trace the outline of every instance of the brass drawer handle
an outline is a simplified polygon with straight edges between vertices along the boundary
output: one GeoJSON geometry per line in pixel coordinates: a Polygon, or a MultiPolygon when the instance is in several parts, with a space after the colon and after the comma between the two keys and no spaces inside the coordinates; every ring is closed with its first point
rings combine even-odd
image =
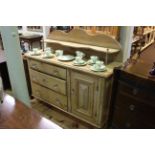
{"type": "Polygon", "coordinates": [[[129,108],[132,112],[135,108],[135,105],[131,104],[129,107],[129,108]]]}

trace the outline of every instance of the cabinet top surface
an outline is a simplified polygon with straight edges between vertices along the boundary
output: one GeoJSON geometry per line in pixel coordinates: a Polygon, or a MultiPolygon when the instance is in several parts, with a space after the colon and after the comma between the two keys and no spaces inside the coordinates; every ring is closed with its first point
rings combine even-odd
{"type": "Polygon", "coordinates": [[[42,55],[38,56],[31,56],[29,52],[25,54],[26,57],[32,59],[47,63],[53,65],[59,66],[64,68],[68,68],[74,70],[80,71],[90,74],[101,77],[106,78],[110,77],[113,73],[113,68],[116,67],[120,66],[122,64],[119,62],[113,62],[107,65],[106,66],[107,70],[102,72],[97,72],[91,71],[90,67],[91,67],[90,65],[80,66],[75,66],[73,63],[73,61],[69,61],[65,62],[66,61],[60,61],[55,57],[47,59],[43,58],[42,59],[42,55]]]}

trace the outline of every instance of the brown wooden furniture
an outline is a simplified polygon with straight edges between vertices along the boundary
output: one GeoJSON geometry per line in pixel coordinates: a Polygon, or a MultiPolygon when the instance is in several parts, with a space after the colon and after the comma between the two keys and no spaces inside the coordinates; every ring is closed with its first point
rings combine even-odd
{"type": "Polygon", "coordinates": [[[0,50],[0,76],[2,77],[3,85],[4,90],[8,89],[12,89],[11,88],[10,80],[8,72],[6,59],[4,53],[4,51],[2,50],[0,50]]]}
{"type": "Polygon", "coordinates": [[[155,78],[153,78],[149,77],[149,72],[153,65],[154,60],[155,62],[154,43],[153,45],[146,49],[136,61],[134,60],[129,60],[129,63],[124,67],[126,68],[115,69],[114,72],[114,77],[112,93],[111,100],[111,104],[109,122],[109,127],[112,128],[155,128],[155,78]]]}
{"type": "Polygon", "coordinates": [[[28,43],[29,45],[29,49],[32,50],[33,46],[33,45],[35,42],[39,42],[40,48],[41,50],[42,46],[42,42],[41,41],[43,36],[42,35],[34,34],[28,34],[24,35],[26,34],[21,34],[20,36],[19,34],[20,42],[23,41],[28,43]]]}
{"type": "MultiPolygon", "coordinates": [[[[91,66],[87,65],[82,67],[74,66],[72,61],[66,62],[58,61],[57,58],[43,59],[42,56],[31,56],[30,53],[25,54],[28,59],[28,62],[32,89],[32,92],[34,97],[47,103],[70,115],[83,121],[97,128],[101,128],[106,126],[107,120],[109,103],[110,87],[112,81],[111,79],[114,66],[120,65],[120,63],[114,62],[107,64],[107,71],[103,72],[94,72],[90,70],[91,66]]],[[[109,49],[110,56],[116,53],[119,53],[120,45],[117,41],[110,37],[105,35],[94,36],[90,36],[85,32],[81,30],[73,30],[68,33],[57,31],[50,35],[47,41],[49,46],[53,48],[55,44],[60,44],[61,46],[70,47],[70,46],[76,50],[80,49],[82,46],[84,50],[90,47],[92,54],[101,53],[101,59],[103,59],[103,54],[105,54],[108,47],[109,49]]],[[[73,55],[76,53],[72,53],[73,55]]]]}
{"type": "Polygon", "coordinates": [[[0,49],[3,50],[4,50],[2,39],[1,34],[0,35],[0,49]]]}
{"type": "Polygon", "coordinates": [[[4,97],[4,100],[2,104],[0,104],[0,129],[48,129],[61,129],[61,127],[60,127],[51,121],[46,118],[42,116],[36,111],[26,106],[21,102],[14,99],[13,97],[6,94],[4,97]]]}

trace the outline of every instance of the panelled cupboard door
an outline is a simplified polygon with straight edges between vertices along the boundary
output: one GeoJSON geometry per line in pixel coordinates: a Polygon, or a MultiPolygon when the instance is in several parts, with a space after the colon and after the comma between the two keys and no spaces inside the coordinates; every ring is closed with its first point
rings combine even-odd
{"type": "Polygon", "coordinates": [[[83,73],[73,72],[72,70],[71,75],[71,112],[76,115],[84,119],[93,123],[95,123],[97,122],[97,118],[99,106],[98,101],[99,96],[98,85],[98,81],[96,77],[92,76],[83,73]]]}

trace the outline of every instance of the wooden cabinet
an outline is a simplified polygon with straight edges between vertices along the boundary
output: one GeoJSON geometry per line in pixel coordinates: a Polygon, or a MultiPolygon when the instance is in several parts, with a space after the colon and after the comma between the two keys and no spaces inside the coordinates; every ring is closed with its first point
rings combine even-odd
{"type": "Polygon", "coordinates": [[[106,125],[107,121],[109,95],[110,95],[109,89],[110,91],[111,78],[105,78],[97,75],[101,75],[96,73],[96,75],[85,72],[74,70],[76,69],[68,68],[64,63],[63,67],[61,66],[57,66],[51,63],[47,63],[33,58],[28,58],[28,62],[31,82],[32,88],[32,93],[34,97],[47,103],[70,115],[78,119],[95,127],[101,128],[106,125]],[[57,70],[57,74],[53,74],[55,70],[57,70]]]}
{"type": "Polygon", "coordinates": [[[97,108],[99,103],[98,101],[99,91],[97,78],[89,75],[76,72],[72,71],[71,74],[71,111],[72,113],[77,115],[83,118],[92,122],[96,122],[97,120],[97,108]]]}
{"type": "Polygon", "coordinates": [[[37,98],[57,108],[70,116],[79,120],[96,128],[101,128],[106,127],[107,123],[109,104],[110,92],[110,88],[112,80],[113,68],[121,64],[117,62],[110,63],[113,59],[115,54],[119,53],[121,46],[119,42],[105,34],[98,34],[94,35],[87,33],[83,30],[79,29],[74,29],[68,33],[63,33],[65,32],[55,30],[49,35],[46,41],[48,46],[55,50],[60,49],[64,50],[64,56],[69,54],[74,55],[76,50],[80,50],[84,51],[86,55],[84,59],[87,61],[91,55],[97,55],[100,60],[107,60],[109,58],[106,65],[106,70],[102,72],[96,72],[92,71],[91,66],[87,64],[83,66],[78,66],[74,65],[73,61],[60,61],[55,57],[48,59],[43,58],[42,55],[38,56],[31,56],[29,52],[26,55],[28,59],[31,78],[31,82],[33,90],[33,95],[37,98]]]}

